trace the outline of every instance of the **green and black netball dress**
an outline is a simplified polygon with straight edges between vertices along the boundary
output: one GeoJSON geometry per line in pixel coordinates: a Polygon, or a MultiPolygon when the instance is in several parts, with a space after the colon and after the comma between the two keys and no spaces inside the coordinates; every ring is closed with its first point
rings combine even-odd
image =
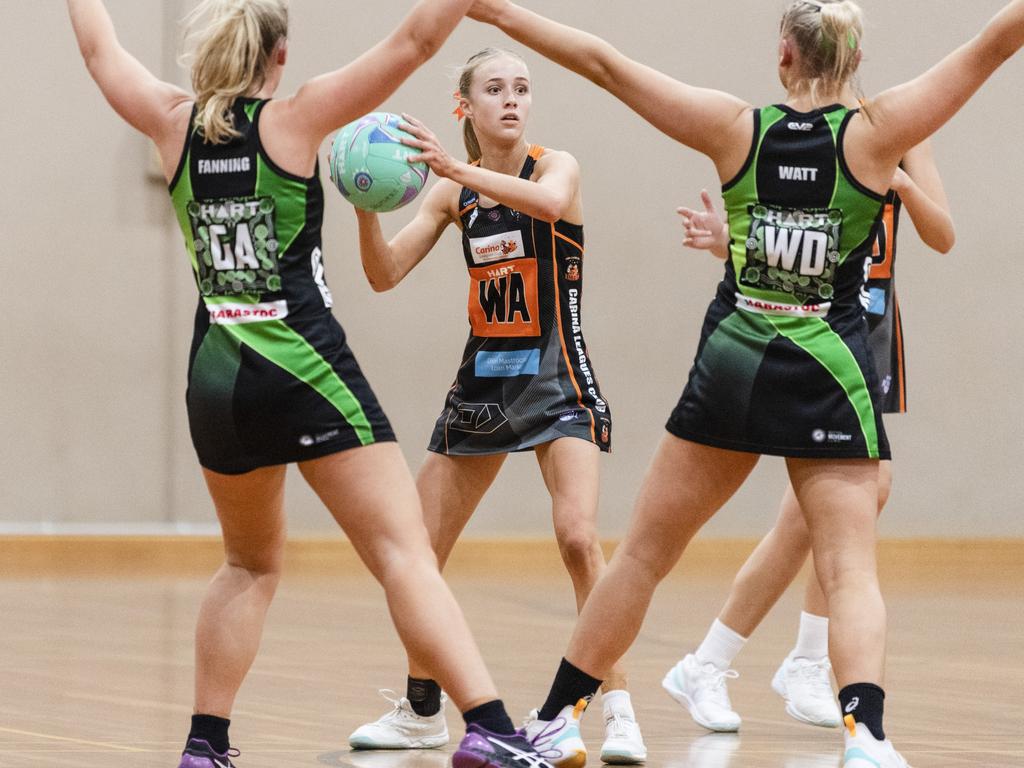
{"type": "MultiPolygon", "coordinates": [[[[471,331],[459,371],[434,430],[429,447],[431,451],[455,455],[492,454],[523,450],[566,436],[589,440],[607,452],[611,438],[611,414],[599,388],[583,338],[581,320],[583,254],[583,227],[562,221],[553,224],[538,220],[505,206],[479,207],[477,192],[463,188],[460,197],[463,249],[470,277],[468,308],[471,331]]],[[[519,177],[529,179],[544,149],[533,145],[519,177]]]]}
{"type": "Polygon", "coordinates": [[[191,260],[200,293],[189,364],[187,402],[191,436],[202,466],[221,473],[242,473],[263,466],[307,460],[352,447],[395,439],[389,425],[347,345],[344,332],[331,313],[332,298],[325,281],[321,247],[323,193],[317,172],[308,180],[278,169],[260,145],[259,120],[265,100],[237,99],[233,107],[234,125],[242,136],[222,145],[205,143],[200,131],[191,129],[170,192],[191,260]]]}
{"type": "Polygon", "coordinates": [[[868,300],[866,310],[869,332],[869,344],[877,374],[883,413],[906,413],[906,375],[903,336],[900,309],[895,290],[895,264],[899,223],[902,201],[895,191],[890,190],[886,197],[873,255],[873,261],[867,284],[868,300]]]}
{"type": "Polygon", "coordinates": [[[726,265],[726,274],[707,313],[698,352],[687,386],[666,427],[676,436],[721,448],[785,456],[890,458],[881,415],[876,374],[867,341],[865,286],[884,198],[859,184],[848,169],[843,152],[844,133],[855,112],[838,105],[806,114],[779,105],[754,111],[754,141],[747,161],[737,177],[723,187],[731,238],[731,256],[726,265]]]}

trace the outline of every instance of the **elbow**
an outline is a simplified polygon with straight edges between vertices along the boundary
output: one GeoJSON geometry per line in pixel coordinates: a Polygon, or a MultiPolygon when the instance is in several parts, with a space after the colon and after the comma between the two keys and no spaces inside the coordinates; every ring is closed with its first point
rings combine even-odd
{"type": "Polygon", "coordinates": [[[367,277],[369,283],[374,292],[379,293],[384,293],[396,287],[399,281],[389,276],[385,277],[379,276],[375,277],[368,274],[367,277]]]}
{"type": "Polygon", "coordinates": [[[956,244],[956,232],[951,226],[947,231],[943,232],[934,238],[933,242],[929,244],[936,252],[944,255],[950,253],[956,244]]]}
{"type": "Polygon", "coordinates": [[[364,268],[364,273],[368,283],[374,292],[379,293],[383,293],[393,289],[400,281],[393,276],[388,274],[380,274],[364,268]]]}
{"type": "Polygon", "coordinates": [[[422,65],[434,56],[441,48],[446,38],[440,29],[434,30],[430,29],[424,30],[416,28],[411,31],[409,41],[412,52],[412,58],[417,62],[417,66],[422,65]]]}
{"type": "Polygon", "coordinates": [[[535,213],[535,217],[547,223],[554,223],[564,218],[567,207],[556,204],[542,206],[535,213]]]}
{"type": "Polygon", "coordinates": [[[531,214],[535,218],[539,219],[547,223],[554,223],[566,217],[570,210],[572,202],[571,198],[562,199],[555,197],[550,198],[552,199],[541,202],[531,214]]]}

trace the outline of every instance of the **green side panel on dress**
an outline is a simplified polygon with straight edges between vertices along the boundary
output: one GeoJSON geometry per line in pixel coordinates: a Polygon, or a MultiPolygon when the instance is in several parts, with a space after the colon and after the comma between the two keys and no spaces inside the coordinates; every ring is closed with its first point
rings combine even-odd
{"type": "Polygon", "coordinates": [[[879,458],[879,445],[875,410],[867,383],[855,357],[843,340],[822,318],[799,318],[766,316],[767,320],[777,329],[778,333],[808,353],[826,369],[844,391],[858,418],[870,458],[879,458]]]}
{"type": "Polygon", "coordinates": [[[240,341],[268,360],[314,389],[337,409],[355,431],[362,445],[368,445],[375,442],[372,428],[358,399],[330,365],[305,338],[281,321],[267,321],[258,323],[223,326],[240,341]]]}

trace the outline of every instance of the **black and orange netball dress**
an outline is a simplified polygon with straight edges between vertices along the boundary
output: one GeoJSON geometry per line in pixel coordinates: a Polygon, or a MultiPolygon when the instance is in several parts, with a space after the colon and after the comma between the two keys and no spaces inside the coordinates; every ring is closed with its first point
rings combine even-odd
{"type": "MultiPolygon", "coordinates": [[[[463,187],[459,201],[463,248],[470,278],[468,306],[470,334],[458,372],[428,446],[431,451],[453,455],[493,454],[525,450],[561,437],[577,437],[594,443],[607,452],[611,442],[611,413],[599,387],[583,336],[581,317],[583,261],[583,226],[562,221],[547,223],[503,205],[481,208],[478,193],[463,187]]],[[[519,176],[529,180],[544,148],[533,145],[519,176]]]]}
{"type": "Polygon", "coordinates": [[[866,314],[869,332],[868,343],[876,369],[881,405],[883,413],[903,413],[907,410],[904,344],[900,311],[895,289],[895,263],[902,201],[896,191],[890,190],[885,201],[866,289],[867,293],[866,314]]]}

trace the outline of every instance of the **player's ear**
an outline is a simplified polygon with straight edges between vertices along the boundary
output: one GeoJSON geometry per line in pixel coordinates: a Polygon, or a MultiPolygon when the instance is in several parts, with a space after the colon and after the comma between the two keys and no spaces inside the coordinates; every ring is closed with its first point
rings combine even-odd
{"type": "Polygon", "coordinates": [[[285,65],[287,60],[288,48],[287,38],[282,38],[277,44],[275,52],[276,63],[281,66],[285,65]]]}
{"type": "Polygon", "coordinates": [[[793,64],[793,43],[787,38],[784,37],[780,39],[778,55],[779,55],[779,67],[787,67],[793,64]]]}

